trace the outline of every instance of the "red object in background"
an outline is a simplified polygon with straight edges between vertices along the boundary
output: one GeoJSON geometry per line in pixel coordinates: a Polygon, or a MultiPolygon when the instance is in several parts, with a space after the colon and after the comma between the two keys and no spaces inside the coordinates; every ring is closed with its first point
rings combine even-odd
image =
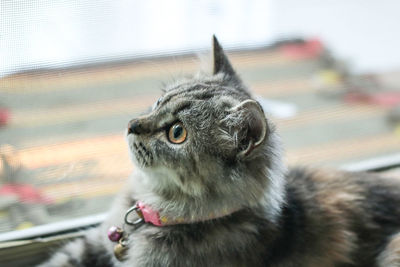
{"type": "Polygon", "coordinates": [[[380,93],[376,93],[372,95],[365,94],[359,93],[350,93],[345,96],[345,101],[350,102],[363,102],[365,103],[378,105],[390,107],[394,107],[398,105],[400,105],[400,92],[382,92],[380,93]]]}
{"type": "Polygon", "coordinates": [[[7,124],[10,116],[9,111],[5,108],[1,108],[0,106],[0,126],[3,126],[7,124]]]}
{"type": "Polygon", "coordinates": [[[322,43],[319,39],[315,38],[316,39],[311,39],[306,41],[302,43],[299,43],[285,44],[278,48],[283,54],[293,59],[305,59],[314,58],[320,56],[324,50],[323,44],[322,43]]]}
{"type": "Polygon", "coordinates": [[[30,203],[43,204],[50,204],[53,202],[50,198],[43,196],[43,194],[37,189],[31,185],[27,184],[5,184],[1,186],[0,187],[0,196],[3,195],[14,195],[18,196],[20,202],[30,203]]]}

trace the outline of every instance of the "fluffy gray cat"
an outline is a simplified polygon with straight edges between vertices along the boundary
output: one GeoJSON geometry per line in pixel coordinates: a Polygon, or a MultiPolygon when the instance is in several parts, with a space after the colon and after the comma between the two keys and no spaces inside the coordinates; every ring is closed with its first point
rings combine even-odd
{"type": "Polygon", "coordinates": [[[63,247],[41,266],[285,266],[400,266],[400,183],[392,179],[378,177],[368,173],[350,173],[328,170],[315,170],[304,168],[286,169],[281,160],[281,146],[273,124],[266,118],[261,106],[252,96],[233,69],[215,37],[213,41],[214,70],[212,74],[199,74],[189,79],[184,79],[165,88],[165,92],[148,114],[130,121],[127,132],[127,141],[136,167],[133,175],[111,210],[107,220],[99,227],[89,230],[84,237],[76,240],[63,247]]]}

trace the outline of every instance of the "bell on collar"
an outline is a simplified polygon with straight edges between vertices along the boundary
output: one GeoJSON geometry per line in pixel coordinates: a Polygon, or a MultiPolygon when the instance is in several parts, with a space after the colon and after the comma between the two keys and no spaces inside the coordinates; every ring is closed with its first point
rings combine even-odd
{"type": "Polygon", "coordinates": [[[114,254],[117,259],[117,260],[122,261],[125,259],[127,247],[126,244],[126,240],[125,242],[124,238],[121,238],[118,244],[114,246],[114,254]]]}

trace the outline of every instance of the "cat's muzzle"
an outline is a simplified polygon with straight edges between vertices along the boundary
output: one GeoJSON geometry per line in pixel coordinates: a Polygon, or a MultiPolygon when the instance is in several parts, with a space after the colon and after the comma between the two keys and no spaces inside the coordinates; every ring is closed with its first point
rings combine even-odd
{"type": "Polygon", "coordinates": [[[141,166],[146,167],[151,166],[154,160],[153,155],[146,147],[143,143],[139,141],[135,141],[135,142],[130,143],[130,148],[134,155],[137,161],[141,166]]]}

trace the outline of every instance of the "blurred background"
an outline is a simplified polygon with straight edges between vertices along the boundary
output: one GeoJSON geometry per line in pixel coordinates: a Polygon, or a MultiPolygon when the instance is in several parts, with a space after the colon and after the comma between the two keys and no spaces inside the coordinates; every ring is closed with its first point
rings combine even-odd
{"type": "MultiPolygon", "coordinates": [[[[12,231],[99,214],[107,211],[114,196],[123,185],[133,169],[123,135],[128,121],[150,106],[160,96],[162,85],[178,77],[196,72],[201,64],[195,54],[209,51],[212,34],[216,34],[238,72],[250,87],[280,131],[285,147],[286,163],[316,166],[341,167],[361,162],[399,162],[400,141],[400,37],[398,33],[400,2],[393,0],[302,0],[230,0],[218,1],[150,0],[146,1],[100,0],[21,1],[0,1],[0,235],[12,231]]],[[[395,168],[387,175],[400,175],[395,168]]]]}

